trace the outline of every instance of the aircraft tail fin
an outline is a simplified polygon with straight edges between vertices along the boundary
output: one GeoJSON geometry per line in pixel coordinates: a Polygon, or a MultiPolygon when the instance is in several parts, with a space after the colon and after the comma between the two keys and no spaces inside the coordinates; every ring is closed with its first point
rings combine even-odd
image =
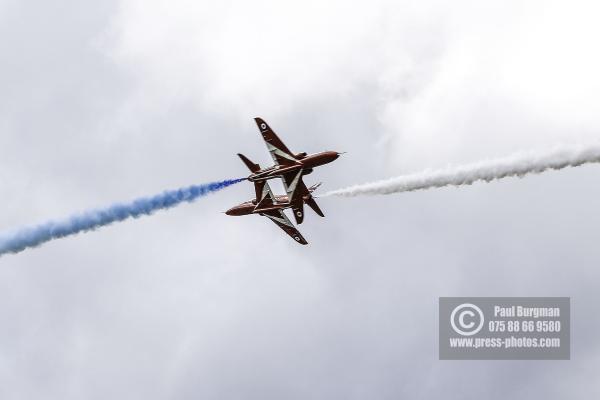
{"type": "Polygon", "coordinates": [[[252,173],[258,172],[260,170],[260,166],[259,165],[254,163],[242,154],[238,153],[238,155],[243,162],[248,168],[252,173]]]}
{"type": "Polygon", "coordinates": [[[255,192],[255,196],[256,202],[257,204],[266,201],[268,202],[271,198],[267,199],[268,195],[269,194],[264,191],[265,185],[265,181],[256,181],[258,182],[254,182],[255,192]]]}
{"type": "Polygon", "coordinates": [[[297,224],[301,224],[303,221],[304,216],[304,212],[303,208],[304,208],[303,204],[305,204],[301,201],[298,201],[292,208],[293,213],[297,224]]]}

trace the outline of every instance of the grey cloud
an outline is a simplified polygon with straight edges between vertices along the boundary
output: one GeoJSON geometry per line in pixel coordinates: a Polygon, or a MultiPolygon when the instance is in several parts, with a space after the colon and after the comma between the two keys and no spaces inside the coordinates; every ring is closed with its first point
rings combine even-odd
{"type": "MultiPolygon", "coordinates": [[[[378,198],[320,199],[326,219],[309,214],[301,228],[310,246],[298,246],[261,218],[231,218],[218,212],[253,195],[250,187],[239,185],[195,204],[53,243],[0,261],[0,319],[0,395],[3,399],[136,398],[466,398],[586,398],[599,392],[593,373],[598,365],[597,283],[597,165],[528,178],[378,198]],[[436,360],[437,296],[472,295],[564,295],[573,297],[573,355],[569,362],[443,362],[436,360]]],[[[66,2],[42,4],[22,1],[3,8],[1,53],[10,55],[11,62],[0,65],[1,94],[0,177],[4,195],[2,228],[9,228],[159,191],[247,173],[234,155],[239,150],[262,164],[269,160],[250,117],[259,115],[267,119],[295,151],[344,150],[350,153],[309,176],[308,182],[324,181],[326,190],[388,176],[392,172],[420,167],[426,158],[440,164],[496,156],[474,139],[482,123],[467,125],[458,152],[449,153],[443,131],[432,130],[433,144],[415,132],[413,144],[406,142],[406,126],[385,111],[403,107],[381,89],[389,76],[401,90],[404,64],[393,56],[387,65],[400,69],[381,73],[379,55],[366,62],[361,51],[373,43],[380,16],[402,14],[403,7],[378,8],[358,31],[351,30],[362,9],[343,5],[351,15],[336,12],[341,3],[323,10],[323,20],[349,24],[333,29],[321,52],[332,58],[325,64],[302,64],[306,71],[300,82],[278,85],[291,75],[270,77],[270,71],[294,71],[295,46],[318,42],[327,29],[304,32],[305,23],[294,20],[294,10],[281,5],[265,17],[290,19],[290,29],[277,23],[289,45],[260,36],[271,31],[233,9],[203,2],[205,25],[194,30],[197,6],[186,10],[184,2],[126,2],[97,4],[66,2]],[[272,49],[293,54],[262,71],[251,65],[256,54],[250,51],[225,70],[218,70],[236,49],[237,26],[250,28],[272,49]],[[222,29],[210,37],[211,17],[222,29]],[[389,161],[411,156],[404,166],[389,161]],[[220,56],[203,65],[203,56],[220,56]],[[180,47],[164,48],[181,38],[180,47]],[[385,143],[384,134],[399,137],[385,143]],[[352,41],[336,36],[351,33],[352,41]]],[[[426,91],[438,87],[437,74],[453,75],[445,62],[453,37],[447,9],[435,13],[436,29],[424,22],[435,4],[410,9],[398,24],[407,27],[376,54],[388,54],[413,31],[428,38],[405,54],[420,54],[415,73],[427,68],[418,84],[408,75],[415,99],[425,95],[446,106],[443,94],[426,91]],[[413,15],[419,24],[405,22],[413,15]]],[[[447,100],[468,114],[478,101],[456,95],[447,100]]],[[[427,101],[413,117],[435,122],[439,116],[427,101]]],[[[531,126],[531,143],[556,144],[544,138],[544,124],[531,126]]],[[[498,137],[500,148],[512,149],[498,137]]],[[[524,106],[525,119],[534,119],[524,106]]]]}

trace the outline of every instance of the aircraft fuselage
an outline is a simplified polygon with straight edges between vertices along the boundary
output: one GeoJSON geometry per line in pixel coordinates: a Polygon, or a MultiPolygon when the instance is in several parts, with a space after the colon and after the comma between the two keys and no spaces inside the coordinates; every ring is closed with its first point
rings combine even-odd
{"type": "Polygon", "coordinates": [[[241,216],[255,214],[260,214],[268,211],[285,209],[291,207],[291,205],[288,201],[288,196],[283,195],[281,196],[276,196],[276,200],[277,202],[270,206],[256,209],[256,201],[248,201],[240,204],[231,208],[225,212],[227,215],[234,216],[241,216]]]}
{"type": "Polygon", "coordinates": [[[311,173],[313,168],[327,164],[335,160],[339,157],[340,153],[333,151],[327,151],[323,152],[305,156],[304,158],[298,159],[296,163],[292,165],[275,165],[271,167],[263,169],[252,174],[247,179],[253,182],[268,180],[274,178],[279,178],[286,174],[296,172],[300,170],[306,171],[303,175],[311,173]]]}

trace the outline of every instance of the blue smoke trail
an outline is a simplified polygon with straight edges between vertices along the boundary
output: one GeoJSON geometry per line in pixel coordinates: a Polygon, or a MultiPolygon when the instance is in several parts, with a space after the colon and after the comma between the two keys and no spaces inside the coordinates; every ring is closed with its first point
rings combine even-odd
{"type": "Polygon", "coordinates": [[[89,231],[116,222],[151,214],[159,210],[170,208],[185,202],[191,202],[210,193],[218,191],[245,179],[246,178],[227,180],[200,185],[195,185],[175,190],[166,191],[155,196],[139,198],[128,203],[116,203],[106,208],[87,211],[58,221],[50,221],[40,225],[24,228],[8,233],[3,234],[0,238],[0,256],[7,253],[16,253],[32,247],[38,246],[46,242],[83,232],[89,231]]]}

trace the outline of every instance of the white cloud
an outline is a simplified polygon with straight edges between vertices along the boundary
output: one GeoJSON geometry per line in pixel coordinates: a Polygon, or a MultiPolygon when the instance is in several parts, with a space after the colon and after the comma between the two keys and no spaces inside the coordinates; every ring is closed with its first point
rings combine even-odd
{"type": "Polygon", "coordinates": [[[393,99],[383,106],[382,119],[391,136],[392,164],[397,168],[434,166],[493,156],[500,156],[519,150],[548,146],[560,142],[600,137],[600,110],[596,99],[600,83],[600,76],[596,73],[600,66],[600,57],[593,50],[600,28],[593,20],[599,7],[588,2],[503,2],[491,7],[486,3],[474,5],[463,2],[453,9],[444,38],[444,52],[436,62],[439,67],[426,86],[412,97],[393,99]]]}
{"type": "Polygon", "coordinates": [[[191,100],[208,111],[243,120],[260,112],[271,116],[281,113],[291,113],[296,106],[327,99],[331,102],[360,93],[376,104],[381,125],[379,136],[386,143],[388,165],[393,171],[443,165],[449,162],[501,156],[508,153],[597,135],[600,124],[596,94],[600,86],[600,57],[593,51],[600,29],[594,22],[595,6],[586,2],[530,2],[476,3],[465,1],[448,4],[435,1],[416,4],[403,1],[353,2],[351,7],[345,1],[296,3],[273,1],[248,2],[234,1],[207,4],[182,0],[149,3],[137,0],[125,0],[113,26],[111,43],[117,61],[134,71],[149,101],[159,104],[191,100]]]}
{"type": "Polygon", "coordinates": [[[367,2],[353,4],[351,8],[343,0],[324,2],[313,0],[300,3],[269,1],[248,2],[234,1],[212,3],[183,1],[162,1],[151,3],[133,0],[124,2],[112,30],[117,59],[135,71],[143,85],[157,90],[161,97],[168,93],[170,102],[174,98],[192,99],[214,112],[220,112],[235,116],[242,113],[244,118],[259,111],[271,114],[286,110],[295,104],[324,96],[342,95],[353,88],[357,79],[365,78],[361,71],[368,68],[373,61],[361,56],[372,44],[370,33],[376,26],[382,8],[367,2]]]}

